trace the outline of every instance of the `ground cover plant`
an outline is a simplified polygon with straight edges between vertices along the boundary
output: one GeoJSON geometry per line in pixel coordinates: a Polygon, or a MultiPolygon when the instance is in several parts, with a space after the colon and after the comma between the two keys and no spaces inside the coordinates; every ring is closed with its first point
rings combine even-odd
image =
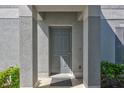
{"type": "Polygon", "coordinates": [[[20,86],[19,72],[19,67],[17,66],[13,67],[10,67],[5,70],[0,72],[0,88],[19,88],[20,86]]]}
{"type": "Polygon", "coordinates": [[[108,61],[102,61],[101,64],[101,87],[105,87],[108,88],[106,87],[110,88],[114,88],[114,87],[118,88],[121,87],[119,88],[124,87],[124,64],[115,64],[108,61]]]}

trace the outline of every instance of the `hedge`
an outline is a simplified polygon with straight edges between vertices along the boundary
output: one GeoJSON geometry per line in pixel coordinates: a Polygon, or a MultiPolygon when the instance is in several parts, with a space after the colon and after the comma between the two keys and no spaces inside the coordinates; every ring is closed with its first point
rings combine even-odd
{"type": "Polygon", "coordinates": [[[124,87],[124,64],[115,64],[108,61],[102,61],[101,64],[101,87],[124,87]]]}
{"type": "Polygon", "coordinates": [[[17,67],[10,67],[4,71],[0,72],[0,87],[3,88],[19,88],[20,86],[19,72],[19,67],[15,66],[17,67]]]}

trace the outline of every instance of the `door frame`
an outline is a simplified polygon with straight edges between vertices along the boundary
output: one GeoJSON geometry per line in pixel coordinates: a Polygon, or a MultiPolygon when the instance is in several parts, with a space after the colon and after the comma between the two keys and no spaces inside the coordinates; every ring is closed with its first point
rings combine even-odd
{"type": "MultiPolygon", "coordinates": [[[[49,43],[49,51],[48,49],[49,53],[49,61],[48,59],[49,63],[49,76],[53,75],[52,74],[51,69],[52,69],[50,65],[51,57],[52,52],[51,51],[51,35],[50,28],[53,27],[70,27],[71,29],[71,34],[72,32],[72,25],[49,25],[48,28],[49,38],[48,42],[49,40],[48,45],[49,43]]],[[[72,68],[72,53],[71,55],[71,70],[72,68]]],[[[72,33],[71,35],[71,47],[72,45],[72,33]]],[[[72,47],[71,50],[72,52],[72,47]]]]}

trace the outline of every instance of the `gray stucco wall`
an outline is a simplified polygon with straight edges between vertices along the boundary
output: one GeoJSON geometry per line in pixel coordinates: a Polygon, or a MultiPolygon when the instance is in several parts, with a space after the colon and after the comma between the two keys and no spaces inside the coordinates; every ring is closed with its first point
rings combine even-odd
{"type": "Polygon", "coordinates": [[[40,21],[38,21],[38,72],[43,74],[41,75],[46,77],[47,75],[48,77],[49,69],[49,38],[48,27],[44,22],[40,21]]]}
{"type": "Polygon", "coordinates": [[[18,9],[19,10],[17,6],[0,6],[0,71],[5,69],[11,66],[19,65],[19,13],[18,9]]]}
{"type": "Polygon", "coordinates": [[[100,23],[100,16],[99,14],[100,6],[95,5],[97,6],[90,5],[92,6],[86,6],[85,11],[84,9],[83,24],[83,82],[86,88],[87,87],[100,87],[100,69],[101,53],[101,45],[100,40],[101,42],[100,23]]]}
{"type": "Polygon", "coordinates": [[[107,6],[107,5],[105,6],[101,6],[101,46],[102,60],[107,60],[112,62],[115,63],[115,41],[116,29],[114,28],[119,27],[124,27],[124,6],[120,5],[111,5],[107,6]]]}
{"type": "Polygon", "coordinates": [[[25,6],[20,6],[19,8],[20,12],[19,10],[20,16],[19,14],[20,22],[19,20],[20,25],[19,27],[20,31],[19,36],[20,34],[19,52],[20,56],[19,54],[20,60],[19,60],[20,62],[20,68],[21,66],[20,73],[20,86],[23,87],[34,87],[36,82],[37,82],[38,77],[36,76],[38,76],[37,73],[38,75],[37,68],[38,70],[37,65],[37,12],[34,6],[29,6],[23,5],[25,6]]]}
{"type": "Polygon", "coordinates": [[[82,41],[81,43],[82,37],[82,22],[77,21],[77,13],[45,13],[43,18],[45,19],[39,23],[41,24],[38,27],[38,61],[39,71],[37,72],[42,73],[47,73],[48,75],[49,67],[49,39],[48,26],[55,26],[57,25],[62,26],[60,25],[68,26],[72,26],[72,69],[75,75],[78,76],[82,76],[82,41]],[[81,64],[81,69],[79,69],[79,67],[81,64]]]}

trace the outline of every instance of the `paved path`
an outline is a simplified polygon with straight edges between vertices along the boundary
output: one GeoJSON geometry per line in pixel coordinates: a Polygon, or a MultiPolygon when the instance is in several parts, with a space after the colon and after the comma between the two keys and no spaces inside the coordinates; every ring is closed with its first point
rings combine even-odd
{"type": "Polygon", "coordinates": [[[38,84],[38,88],[84,88],[84,86],[82,80],[83,79],[75,79],[75,77],[73,75],[69,74],[56,74],[58,75],[54,75],[48,78],[39,78],[38,84]]]}

